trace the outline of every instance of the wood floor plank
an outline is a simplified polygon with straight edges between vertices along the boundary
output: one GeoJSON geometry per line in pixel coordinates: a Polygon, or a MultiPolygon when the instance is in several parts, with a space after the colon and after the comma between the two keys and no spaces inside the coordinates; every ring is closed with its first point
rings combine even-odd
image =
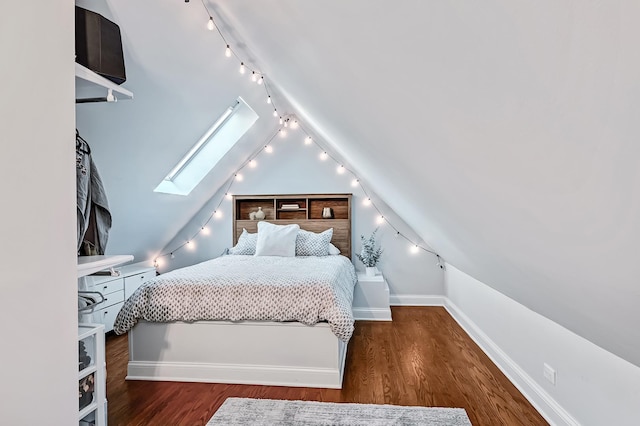
{"type": "Polygon", "coordinates": [[[547,425],[545,421],[442,307],[393,307],[393,322],[358,321],[348,349],[343,389],[326,389],[194,383],[125,381],[128,356],[127,336],[107,336],[107,393],[110,425],[204,425],[227,397],[240,397],[427,406],[454,407],[465,408],[474,426],[517,425],[547,425]]]}

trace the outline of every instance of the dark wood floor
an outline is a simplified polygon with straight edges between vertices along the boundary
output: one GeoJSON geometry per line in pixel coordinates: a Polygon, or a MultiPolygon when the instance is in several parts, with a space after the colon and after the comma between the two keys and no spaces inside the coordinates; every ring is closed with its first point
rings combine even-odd
{"type": "Polygon", "coordinates": [[[450,407],[465,408],[473,425],[547,425],[545,421],[458,325],[442,307],[397,307],[392,310],[394,322],[357,322],[355,333],[349,344],[343,387],[342,390],[217,384],[125,381],[128,352],[126,336],[107,336],[107,388],[110,425],[204,425],[228,396],[281,399],[450,407]]]}

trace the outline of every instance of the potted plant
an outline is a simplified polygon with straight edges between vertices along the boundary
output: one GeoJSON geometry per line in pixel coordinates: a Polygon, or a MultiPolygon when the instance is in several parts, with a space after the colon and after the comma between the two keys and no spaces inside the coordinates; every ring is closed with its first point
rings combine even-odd
{"type": "Polygon", "coordinates": [[[375,276],[376,272],[376,266],[378,262],[383,251],[381,247],[376,247],[376,243],[375,236],[378,229],[376,228],[373,232],[369,237],[365,239],[364,235],[361,235],[362,248],[360,253],[356,255],[361,262],[365,265],[366,269],[366,276],[375,276]]]}

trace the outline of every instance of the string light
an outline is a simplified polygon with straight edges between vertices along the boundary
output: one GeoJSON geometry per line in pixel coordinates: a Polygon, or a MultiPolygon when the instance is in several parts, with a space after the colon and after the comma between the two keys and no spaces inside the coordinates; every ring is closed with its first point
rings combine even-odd
{"type": "MultiPolygon", "coordinates": [[[[200,234],[207,235],[211,232],[206,224],[212,218],[220,219],[223,215],[220,206],[225,199],[232,199],[233,195],[230,191],[231,187],[235,181],[243,181],[243,175],[239,172],[244,166],[243,164],[234,174],[230,182],[224,195],[220,200],[217,207],[212,213],[210,217],[195,235],[185,243],[169,253],[164,253],[156,257],[153,262],[155,267],[161,266],[160,258],[169,255],[171,259],[175,258],[174,252],[185,246],[192,251],[196,246],[192,240],[200,234]]],[[[421,249],[437,256],[437,261],[436,265],[444,270],[444,263],[438,254],[413,242],[393,226],[382,214],[375,219],[378,224],[388,223],[391,228],[396,232],[394,237],[402,237],[410,243],[410,251],[417,254],[421,249]]],[[[231,57],[233,53],[239,59],[238,55],[232,51],[226,39],[216,24],[206,4],[202,2],[208,14],[209,20],[206,27],[210,30],[218,29],[219,34],[226,47],[225,52],[225,57],[231,57]]],[[[258,71],[252,70],[252,74],[251,79],[259,85],[263,85],[267,94],[267,103],[272,104],[271,95],[268,90],[266,81],[263,75],[258,71]]],[[[285,121],[278,113],[277,109],[274,106],[273,116],[279,119],[279,124],[286,128],[291,123],[291,129],[296,129],[300,126],[296,118],[287,117],[285,121]]],[[[374,204],[356,176],[351,183],[353,187],[361,187],[366,198],[362,199],[365,206],[374,205],[375,209],[380,211],[374,204]]],[[[310,135],[305,131],[307,134],[304,140],[305,145],[312,145],[314,142],[310,135]]],[[[324,149],[319,157],[322,161],[326,160],[330,157],[324,149]]],[[[255,168],[257,164],[255,160],[251,157],[247,164],[250,168],[255,168]]],[[[347,171],[344,165],[338,165],[337,172],[342,175],[347,171]]],[[[241,61],[240,68],[240,73],[245,75],[246,71],[244,61],[241,61]]],[[[268,142],[263,150],[268,153],[274,152],[271,146],[268,142]]],[[[286,135],[286,130],[282,132],[276,132],[282,136],[286,135]]],[[[323,148],[316,142],[316,145],[321,149],[323,148]]],[[[273,140],[274,134],[269,141],[273,140]]],[[[262,152],[258,151],[256,155],[262,152]]]]}
{"type": "MultiPolygon", "coordinates": [[[[254,157],[250,157],[250,160],[242,166],[234,173],[224,196],[210,217],[195,235],[185,243],[170,253],[172,259],[175,257],[174,252],[185,246],[190,250],[195,250],[195,245],[193,241],[199,234],[208,235],[210,231],[206,224],[212,217],[218,218],[222,217],[222,213],[219,209],[220,205],[224,199],[232,199],[233,195],[230,191],[233,182],[242,180],[243,176],[240,171],[246,164],[250,167],[255,167],[256,161],[254,157]]],[[[415,254],[422,250],[438,256],[437,266],[444,270],[444,264],[436,253],[423,247],[413,242],[399,231],[381,214],[375,218],[378,225],[388,223],[395,232],[395,237],[402,237],[410,243],[409,249],[411,253],[415,254]]],[[[360,180],[356,177],[352,182],[352,186],[361,186],[366,198],[363,199],[363,205],[368,206],[374,205],[371,198],[360,184],[360,180]]],[[[259,155],[261,151],[272,153],[272,146],[268,143],[259,151],[254,155],[259,155]]],[[[343,164],[338,164],[337,169],[339,174],[347,171],[343,164]]],[[[326,151],[322,151],[320,155],[321,159],[326,159],[330,157],[326,151]]],[[[154,265],[162,265],[156,260],[163,256],[167,256],[167,252],[155,258],[154,265]]],[[[281,127],[269,140],[269,142],[278,134],[282,131],[286,131],[281,127]]],[[[306,140],[313,142],[308,133],[306,140]]],[[[286,117],[291,122],[296,121],[286,117]]],[[[319,147],[321,145],[315,144],[319,147]]],[[[379,211],[378,208],[374,206],[379,211]]]]}
{"type": "Polygon", "coordinates": [[[279,132],[280,137],[283,138],[287,136],[287,131],[285,129],[281,129],[279,132]]]}

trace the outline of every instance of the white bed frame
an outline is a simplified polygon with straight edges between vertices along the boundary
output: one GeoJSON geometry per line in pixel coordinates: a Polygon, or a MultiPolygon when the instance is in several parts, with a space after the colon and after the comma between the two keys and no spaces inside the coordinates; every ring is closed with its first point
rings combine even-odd
{"type": "MultiPolygon", "coordinates": [[[[347,344],[339,340],[331,331],[327,322],[308,326],[297,322],[219,321],[200,321],[192,323],[177,322],[161,323],[140,321],[129,333],[129,359],[127,380],[181,381],[273,385],[330,388],[341,388],[347,349],[347,344]]],[[[283,224],[298,223],[302,229],[318,232],[334,227],[332,241],[347,257],[351,258],[351,194],[299,194],[295,195],[234,196],[233,231],[235,244],[244,227],[251,232],[257,232],[257,221],[248,220],[243,209],[254,208],[264,203],[271,204],[271,222],[283,224]],[[277,202],[290,199],[297,202],[305,201],[304,218],[293,220],[274,220],[277,202]],[[331,206],[341,211],[341,219],[328,220],[311,218],[318,217],[322,206],[331,206]],[[335,199],[340,199],[343,203],[335,204],[335,199]],[[310,203],[316,201],[313,207],[310,203]]]]}
{"type": "Polygon", "coordinates": [[[331,331],[328,323],[320,323],[310,326],[295,322],[284,323],[249,321],[234,322],[228,321],[200,321],[192,323],[177,322],[159,323],[140,321],[129,333],[129,349],[128,380],[178,381],[270,385],[330,388],[341,388],[347,348],[347,344],[338,339],[331,331]]]}

